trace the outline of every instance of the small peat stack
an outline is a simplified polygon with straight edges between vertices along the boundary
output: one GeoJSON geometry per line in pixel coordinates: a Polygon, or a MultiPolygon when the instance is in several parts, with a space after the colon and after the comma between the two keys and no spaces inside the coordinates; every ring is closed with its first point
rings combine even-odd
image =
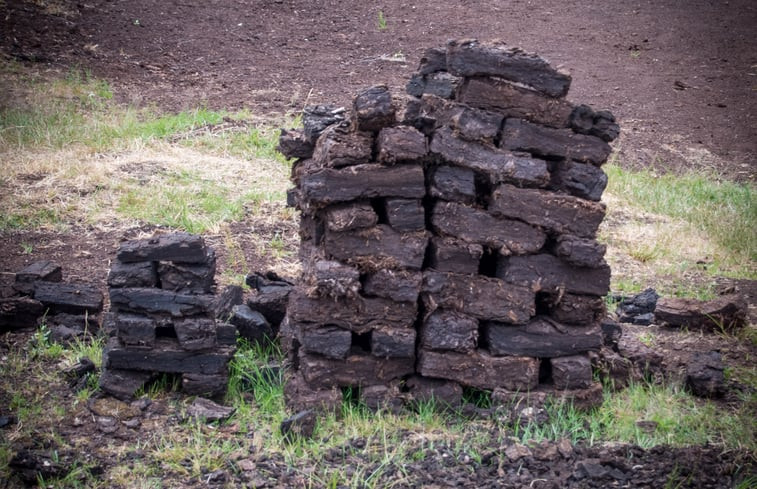
{"type": "Polygon", "coordinates": [[[458,405],[464,388],[497,391],[497,399],[512,399],[516,393],[545,392],[578,399],[584,405],[601,400],[601,387],[593,381],[588,351],[598,350],[602,340],[600,322],[605,313],[603,297],[609,289],[610,270],[604,259],[605,247],[596,241],[596,232],[606,210],[599,200],[608,180],[600,167],[612,151],[608,143],[619,134],[613,115],[565,100],[571,79],[537,56],[496,44],[452,40],[446,47],[428,50],[407,86],[411,98],[399,104],[382,85],[358,93],[350,113],[322,106],[305,109],[303,131],[283,131],[279,149],[295,161],[290,202],[301,210],[303,280],[291,295],[282,334],[296,370],[287,387],[288,400],[296,409],[340,401],[339,388],[358,390],[368,406],[395,406],[403,400],[435,399],[458,405]]]}
{"type": "Polygon", "coordinates": [[[223,295],[214,297],[215,252],[207,247],[201,237],[185,233],[173,233],[122,243],[108,277],[111,309],[104,322],[110,337],[103,354],[103,371],[100,382],[103,390],[119,398],[130,398],[136,391],[157,374],[164,373],[181,374],[183,391],[189,394],[216,396],[225,392],[228,379],[228,363],[236,348],[236,328],[217,319],[219,306],[225,308],[223,295]]]}

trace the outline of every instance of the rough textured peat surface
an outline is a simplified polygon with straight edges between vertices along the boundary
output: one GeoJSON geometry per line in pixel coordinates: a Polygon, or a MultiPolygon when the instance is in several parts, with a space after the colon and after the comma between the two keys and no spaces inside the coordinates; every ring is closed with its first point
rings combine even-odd
{"type": "Polygon", "coordinates": [[[10,0],[0,4],[0,51],[6,58],[37,63],[40,67],[80,65],[111,82],[121,100],[155,104],[174,109],[205,102],[212,107],[251,107],[257,114],[295,112],[313,101],[347,104],[359,88],[385,82],[395,93],[402,89],[410,72],[417,67],[424,48],[455,38],[498,39],[537,52],[556,66],[566,66],[573,76],[572,98],[613,111],[625,132],[616,144],[627,164],[663,167],[708,167],[741,179],[754,179],[757,148],[757,99],[753,95],[757,80],[757,38],[752,34],[757,21],[757,6],[751,0],[737,0],[726,3],[695,0],[682,7],[675,1],[603,2],[589,6],[576,0],[486,2],[482,0],[352,2],[293,0],[238,0],[191,3],[136,1],[49,2],[46,11],[33,2],[10,0]],[[387,23],[382,30],[379,25],[379,11],[387,23]]]}

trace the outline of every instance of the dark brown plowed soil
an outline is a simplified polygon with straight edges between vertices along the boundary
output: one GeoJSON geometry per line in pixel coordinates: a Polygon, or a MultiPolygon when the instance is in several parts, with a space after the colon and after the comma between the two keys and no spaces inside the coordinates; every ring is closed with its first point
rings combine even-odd
{"type": "Polygon", "coordinates": [[[121,100],[178,109],[205,104],[214,108],[249,107],[258,114],[297,112],[307,103],[329,102],[348,103],[357,89],[384,82],[400,93],[424,50],[453,38],[497,39],[538,53],[573,73],[570,99],[613,111],[620,120],[623,135],[617,145],[624,164],[661,168],[708,168],[736,179],[754,179],[757,169],[757,35],[757,5],[752,0],[679,2],[675,0],[584,2],[578,0],[510,1],[505,2],[441,0],[362,2],[291,0],[213,0],[200,2],[131,0],[45,1],[10,0],[0,3],[0,51],[5,57],[52,66],[80,65],[111,82],[121,100]]]}

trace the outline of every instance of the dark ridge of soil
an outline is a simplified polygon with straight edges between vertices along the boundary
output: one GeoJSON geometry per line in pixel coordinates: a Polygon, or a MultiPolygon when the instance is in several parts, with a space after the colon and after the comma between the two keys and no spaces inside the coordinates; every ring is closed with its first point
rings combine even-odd
{"type": "Polygon", "coordinates": [[[622,136],[616,145],[623,164],[664,169],[709,169],[733,179],[754,180],[756,175],[757,135],[757,35],[757,4],[750,0],[723,2],[695,0],[682,4],[674,0],[587,2],[558,0],[493,2],[473,0],[355,2],[294,0],[237,0],[197,2],[155,2],[144,0],[75,2],[68,0],[49,2],[9,0],[0,5],[0,50],[5,57],[47,67],[82,66],[109,81],[122,101],[157,105],[172,110],[204,104],[214,108],[250,108],[257,114],[299,112],[306,103],[335,102],[347,105],[357,89],[384,82],[399,94],[426,48],[440,45],[452,38],[500,39],[541,55],[573,73],[572,100],[612,110],[621,122],[622,136]],[[379,12],[387,23],[383,30],[379,24],[379,12]]]}

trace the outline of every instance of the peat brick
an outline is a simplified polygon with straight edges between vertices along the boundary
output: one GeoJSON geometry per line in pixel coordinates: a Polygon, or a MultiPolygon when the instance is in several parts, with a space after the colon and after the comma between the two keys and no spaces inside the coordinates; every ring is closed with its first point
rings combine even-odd
{"type": "Polygon", "coordinates": [[[413,329],[408,329],[404,328],[400,329],[382,328],[374,330],[371,334],[371,353],[375,356],[386,358],[415,358],[416,331],[413,329]]]}
{"type": "Polygon", "coordinates": [[[394,229],[401,232],[408,232],[421,231],[425,229],[425,211],[420,200],[416,199],[399,199],[394,198],[386,200],[385,207],[388,224],[394,229]]]}
{"type": "Polygon", "coordinates": [[[291,129],[281,129],[277,147],[276,150],[283,154],[287,159],[298,158],[311,158],[314,150],[314,143],[306,135],[303,130],[291,129]]]}
{"type": "Polygon", "coordinates": [[[430,147],[431,153],[437,154],[450,163],[477,171],[486,177],[491,184],[509,182],[524,186],[535,187],[544,187],[549,183],[550,177],[546,161],[527,156],[519,155],[485,144],[468,141],[455,136],[451,128],[444,127],[437,130],[432,139],[430,147]]]}
{"type": "Polygon", "coordinates": [[[146,314],[163,314],[178,317],[206,314],[213,302],[213,295],[195,295],[179,294],[169,291],[150,288],[123,288],[110,290],[110,298],[112,310],[116,312],[130,312],[146,314]]]}
{"type": "Polygon", "coordinates": [[[62,282],[62,270],[61,266],[51,261],[45,260],[32,263],[16,273],[13,288],[15,290],[25,294],[32,294],[34,289],[34,283],[38,281],[55,282],[62,282]]]}
{"type": "Polygon", "coordinates": [[[104,361],[105,368],[110,369],[135,370],[149,372],[219,374],[227,373],[227,365],[234,351],[234,348],[218,348],[212,352],[204,351],[190,351],[180,348],[173,339],[158,339],[153,350],[137,349],[125,347],[117,342],[108,346],[107,363],[104,361]]]}
{"type": "Polygon", "coordinates": [[[561,323],[580,325],[592,324],[597,322],[605,315],[606,311],[604,300],[600,297],[589,295],[579,295],[568,293],[564,293],[555,296],[558,300],[547,305],[550,317],[561,323]]]}
{"type": "Polygon", "coordinates": [[[431,174],[429,192],[431,196],[447,201],[471,204],[475,202],[477,197],[475,182],[475,172],[471,169],[454,166],[443,165],[435,168],[431,174]]]}
{"type": "Polygon", "coordinates": [[[326,226],[329,231],[340,232],[357,229],[370,228],[378,223],[378,216],[369,202],[356,202],[356,203],[342,204],[331,206],[326,209],[325,216],[326,226]]]}
{"type": "Polygon", "coordinates": [[[116,315],[115,322],[118,339],[126,346],[131,347],[140,347],[151,348],[155,345],[157,322],[153,319],[145,316],[125,314],[116,315]]]}
{"type": "Polygon", "coordinates": [[[368,275],[363,285],[363,291],[365,295],[379,297],[392,300],[398,302],[406,302],[415,303],[419,296],[423,278],[422,273],[397,270],[381,269],[372,274],[368,275]]]}
{"type": "Polygon", "coordinates": [[[602,169],[590,164],[586,164],[570,160],[563,160],[558,162],[552,174],[552,182],[551,187],[557,190],[562,190],[575,196],[594,201],[599,201],[608,183],[608,178],[602,169]]]}
{"type": "Polygon", "coordinates": [[[567,389],[586,389],[591,387],[593,383],[593,379],[591,362],[587,356],[583,355],[573,355],[550,359],[552,377],[552,381],[556,389],[562,390],[567,389]]]}
{"type": "Polygon", "coordinates": [[[699,301],[695,299],[675,298],[662,298],[657,301],[655,312],[655,320],[663,324],[707,331],[715,331],[732,330],[746,325],[747,311],[747,306],[743,297],[736,294],[729,294],[710,301],[699,301]]]}
{"type": "Polygon", "coordinates": [[[500,257],[497,268],[496,276],[506,282],[550,293],[567,293],[602,296],[608,294],[610,282],[610,268],[606,265],[596,268],[575,267],[552,255],[546,254],[538,254],[536,255],[522,256],[500,257]]]}
{"type": "Polygon", "coordinates": [[[433,237],[430,246],[430,267],[441,272],[449,272],[465,274],[474,274],[478,272],[480,261],[483,255],[483,247],[478,244],[468,242],[454,238],[433,237]]]}
{"type": "Polygon", "coordinates": [[[171,261],[185,263],[194,263],[198,264],[205,263],[208,257],[206,247],[202,237],[183,232],[164,234],[145,239],[127,241],[122,243],[117,252],[117,259],[124,263],[147,261],[171,261]]]}
{"type": "Polygon", "coordinates": [[[408,390],[408,396],[411,401],[418,403],[423,403],[434,402],[437,407],[444,408],[458,408],[462,403],[462,396],[463,392],[462,388],[458,383],[448,380],[423,377],[416,375],[412,375],[406,382],[406,386],[408,390]]]}
{"type": "Polygon", "coordinates": [[[534,292],[528,287],[513,286],[498,279],[483,276],[442,273],[431,270],[424,272],[423,294],[428,312],[440,308],[457,311],[481,320],[492,320],[515,324],[526,323],[535,313],[535,299],[534,292]]]}
{"type": "Polygon", "coordinates": [[[428,144],[425,135],[412,126],[397,126],[395,127],[386,127],[380,130],[377,141],[378,162],[393,164],[399,161],[412,160],[417,160],[425,157],[428,152],[428,144]]]}
{"type": "Polygon", "coordinates": [[[485,78],[467,78],[459,90],[457,99],[460,103],[495,112],[506,118],[516,118],[556,128],[565,128],[569,126],[573,107],[567,100],[546,97],[532,90],[519,87],[500,79],[487,77],[485,78]]]}
{"type": "Polygon", "coordinates": [[[102,310],[103,306],[103,295],[98,288],[92,285],[80,283],[60,283],[39,281],[35,283],[33,298],[43,304],[53,314],[62,312],[74,314],[96,314],[102,310]]]}
{"type": "Polygon", "coordinates": [[[210,350],[216,346],[216,321],[208,318],[189,318],[174,322],[174,328],[179,343],[182,348],[189,351],[210,350]]]}
{"type": "Polygon", "coordinates": [[[557,240],[557,244],[555,248],[555,254],[570,264],[580,267],[597,268],[602,266],[604,262],[604,257],[606,250],[606,246],[592,239],[581,238],[569,235],[560,235],[557,240]]]}
{"type": "Polygon", "coordinates": [[[318,139],[313,152],[313,160],[318,167],[326,167],[337,168],[357,165],[370,162],[372,158],[373,137],[369,133],[361,132],[352,132],[341,126],[333,126],[326,129],[318,139]]]}
{"type": "Polygon", "coordinates": [[[605,214],[605,206],[601,203],[588,201],[576,197],[558,194],[539,189],[523,189],[507,184],[502,184],[494,190],[488,210],[492,215],[522,220],[532,225],[544,228],[558,234],[571,234],[584,238],[593,238],[605,214]]]}
{"type": "Polygon", "coordinates": [[[476,319],[470,316],[456,312],[437,309],[425,319],[420,330],[420,347],[427,350],[447,350],[465,353],[477,348],[479,323],[476,319]]]}
{"type": "Polygon", "coordinates": [[[460,239],[469,243],[476,243],[501,252],[505,254],[518,254],[535,253],[542,248],[546,240],[546,236],[544,232],[528,224],[519,221],[497,217],[486,211],[453,202],[438,202],[434,207],[431,219],[431,223],[435,232],[441,235],[460,239]]]}
{"type": "Polygon", "coordinates": [[[313,409],[319,411],[335,411],[341,406],[343,398],[341,391],[335,387],[325,388],[316,388],[311,386],[303,377],[301,372],[294,372],[292,376],[288,379],[284,387],[284,400],[286,405],[290,410],[299,411],[306,409],[313,409]]]}
{"type": "Polygon", "coordinates": [[[168,262],[161,262],[158,264],[157,271],[160,282],[161,289],[182,293],[199,294],[207,294],[211,292],[213,288],[216,269],[216,263],[215,252],[209,248],[207,261],[202,264],[192,264],[168,262]]]}
{"type": "Polygon", "coordinates": [[[345,108],[334,105],[310,105],[303,108],[303,130],[306,137],[310,142],[314,144],[324,130],[330,126],[341,123],[345,121],[345,108]]]}
{"type": "Polygon", "coordinates": [[[325,169],[303,176],[301,183],[303,206],[319,208],[333,203],[380,197],[416,198],[425,193],[425,185],[423,169],[415,165],[397,165],[390,167],[369,164],[356,166],[341,170],[333,169],[325,169]]]}
{"type": "Polygon", "coordinates": [[[503,120],[503,116],[499,114],[471,108],[463,106],[463,108],[452,116],[450,120],[450,125],[457,135],[464,139],[471,141],[478,141],[493,144],[499,133],[503,120]]]}
{"type": "Polygon", "coordinates": [[[355,98],[353,102],[353,109],[355,117],[356,128],[360,131],[378,131],[384,127],[390,126],[394,123],[396,110],[393,104],[391,94],[385,84],[371,87],[360,92],[355,98]]]}
{"type": "Polygon", "coordinates": [[[520,119],[506,119],[500,143],[500,148],[516,151],[524,151],[541,157],[570,159],[599,166],[605,162],[611,153],[611,147],[603,140],[594,136],[579,134],[570,129],[556,129],[542,126],[520,119]]]}
{"type": "Polygon", "coordinates": [[[348,264],[357,266],[362,272],[374,271],[382,268],[418,270],[422,267],[429,238],[429,232],[401,233],[386,225],[381,224],[369,229],[352,231],[340,233],[327,232],[324,239],[324,247],[329,258],[338,260],[348,264]]]}
{"type": "Polygon", "coordinates": [[[248,305],[241,304],[234,307],[229,321],[236,329],[241,337],[247,339],[250,343],[265,345],[267,341],[271,341],[274,335],[271,326],[266,318],[260,312],[252,310],[248,305]]]}
{"type": "Polygon", "coordinates": [[[418,71],[419,74],[423,75],[440,71],[446,71],[447,67],[447,53],[446,48],[442,47],[427,48],[420,59],[418,71]]]}
{"type": "Polygon", "coordinates": [[[10,297],[8,298],[0,298],[0,328],[9,329],[35,327],[37,319],[45,313],[45,307],[41,302],[28,297],[10,297]]]}
{"type": "Polygon", "coordinates": [[[300,332],[299,340],[305,352],[319,354],[329,358],[338,359],[344,359],[350,351],[352,340],[352,334],[349,330],[334,326],[327,325],[322,327],[305,329],[300,332]]]}
{"type": "Polygon", "coordinates": [[[619,126],[616,122],[615,117],[608,111],[594,111],[591,107],[584,105],[578,105],[572,112],[570,116],[570,126],[575,132],[592,135],[598,137],[607,142],[612,141],[618,137],[619,133],[619,126]]]}
{"type": "MultiPolygon", "coordinates": [[[[147,383],[154,375],[153,373],[133,370],[126,370],[111,368],[104,368],[99,379],[99,385],[101,389],[114,397],[123,401],[127,401],[133,399],[135,393],[147,383]]],[[[106,363],[104,358],[103,363],[106,363]]]]}
{"type": "Polygon", "coordinates": [[[148,261],[143,262],[123,263],[117,260],[112,265],[108,275],[107,282],[109,287],[115,288],[132,287],[156,287],[158,284],[158,278],[156,266],[156,262],[148,261]]]}
{"type": "Polygon", "coordinates": [[[382,358],[368,354],[353,354],[344,359],[330,359],[322,356],[308,354],[301,350],[299,356],[299,366],[304,378],[310,385],[319,388],[338,386],[346,387],[363,386],[383,384],[394,379],[398,379],[415,372],[415,358],[382,358]]]}
{"type": "Polygon", "coordinates": [[[423,376],[428,377],[452,380],[466,386],[484,389],[491,389],[502,387],[511,390],[518,390],[527,391],[535,388],[538,383],[539,371],[539,359],[533,358],[511,356],[501,357],[494,357],[482,350],[477,350],[468,353],[446,352],[437,352],[425,350],[420,350],[418,362],[418,372],[423,376]]]}
{"type": "Polygon", "coordinates": [[[518,355],[548,358],[572,355],[592,350],[599,350],[602,343],[601,331],[598,324],[587,326],[566,326],[544,317],[536,317],[526,324],[516,326],[491,322],[486,322],[483,328],[485,341],[491,354],[496,356],[509,355],[518,355]]]}
{"type": "Polygon", "coordinates": [[[186,373],[182,375],[182,390],[184,394],[191,396],[199,396],[209,398],[216,398],[224,395],[227,389],[228,381],[228,374],[222,374],[208,375],[193,373],[186,373]]]}
{"type": "Polygon", "coordinates": [[[517,48],[509,48],[502,44],[486,44],[480,43],[476,40],[448,41],[447,48],[447,69],[452,74],[465,77],[495,76],[530,86],[535,90],[551,97],[557,98],[565,96],[569,89],[571,81],[570,75],[561,72],[551,67],[547,61],[537,55],[525,52],[517,48]]]}
{"type": "Polygon", "coordinates": [[[324,297],[355,297],[359,292],[361,286],[360,281],[360,272],[354,267],[343,264],[337,261],[325,260],[318,260],[305,270],[304,282],[307,286],[309,295],[324,297]]]}

